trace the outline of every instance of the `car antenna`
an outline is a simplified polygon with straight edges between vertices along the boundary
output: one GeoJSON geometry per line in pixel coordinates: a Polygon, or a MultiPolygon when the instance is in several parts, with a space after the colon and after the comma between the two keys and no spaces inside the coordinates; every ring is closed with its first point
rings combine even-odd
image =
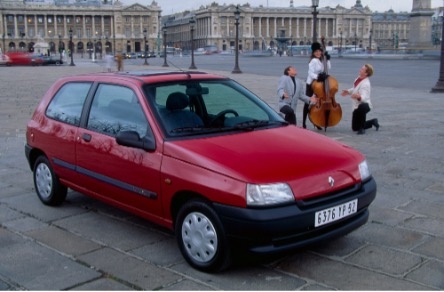
{"type": "Polygon", "coordinates": [[[172,62],[168,60],[168,63],[179,70],[180,71],[186,74],[187,74],[188,77],[191,78],[191,75],[189,71],[186,71],[181,68],[177,66],[172,62]]]}

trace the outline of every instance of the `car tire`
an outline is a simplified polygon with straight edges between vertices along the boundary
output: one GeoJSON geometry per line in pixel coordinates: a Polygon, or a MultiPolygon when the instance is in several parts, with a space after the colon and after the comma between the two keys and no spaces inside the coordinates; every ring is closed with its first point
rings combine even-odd
{"type": "Polygon", "coordinates": [[[46,157],[42,155],[37,158],[34,165],[33,175],[34,183],[35,188],[38,196],[42,203],[46,205],[55,206],[62,204],[66,198],[67,194],[67,187],[61,184],[58,178],[55,174],[49,161],[46,157]]]}
{"type": "Polygon", "coordinates": [[[229,245],[225,236],[223,228],[219,218],[213,208],[205,201],[196,199],[185,203],[178,213],[175,228],[177,241],[181,252],[186,261],[193,267],[204,272],[218,272],[227,268],[231,262],[231,257],[229,245]]]}
{"type": "Polygon", "coordinates": [[[59,66],[61,64],[60,61],[56,61],[55,64],[57,66],[59,66]]]}

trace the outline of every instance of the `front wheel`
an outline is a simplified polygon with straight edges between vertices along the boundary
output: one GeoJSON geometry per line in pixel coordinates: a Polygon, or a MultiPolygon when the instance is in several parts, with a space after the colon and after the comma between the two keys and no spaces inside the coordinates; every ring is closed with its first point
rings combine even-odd
{"type": "Polygon", "coordinates": [[[204,272],[216,272],[221,271],[229,266],[231,262],[230,251],[221,223],[214,209],[206,202],[202,200],[193,200],[186,203],[180,210],[178,214],[175,226],[177,241],[181,252],[186,261],[193,267],[204,272]]]}
{"type": "Polygon", "coordinates": [[[39,198],[45,205],[49,205],[53,206],[60,205],[65,199],[67,195],[67,187],[61,184],[58,178],[55,174],[50,164],[48,159],[44,156],[39,156],[36,161],[34,165],[33,177],[34,179],[34,184],[37,194],[39,198]]]}

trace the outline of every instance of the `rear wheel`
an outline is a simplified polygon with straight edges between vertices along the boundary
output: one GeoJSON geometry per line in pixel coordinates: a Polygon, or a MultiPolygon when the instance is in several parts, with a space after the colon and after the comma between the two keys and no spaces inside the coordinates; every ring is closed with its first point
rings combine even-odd
{"type": "Polygon", "coordinates": [[[47,158],[43,155],[38,157],[34,165],[33,177],[34,179],[34,184],[37,194],[39,198],[45,205],[49,205],[53,206],[60,205],[65,199],[67,195],[67,187],[61,184],[58,178],[55,174],[47,158]]]}
{"type": "Polygon", "coordinates": [[[228,267],[231,262],[230,251],[221,223],[214,209],[206,202],[202,200],[193,200],[186,203],[180,210],[178,214],[175,227],[176,235],[179,247],[182,254],[188,263],[193,267],[199,270],[207,272],[215,272],[220,271],[228,267]]]}

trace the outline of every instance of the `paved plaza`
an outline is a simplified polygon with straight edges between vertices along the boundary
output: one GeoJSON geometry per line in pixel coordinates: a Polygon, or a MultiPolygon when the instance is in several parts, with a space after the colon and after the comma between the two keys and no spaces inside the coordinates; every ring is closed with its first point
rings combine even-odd
{"type": "MultiPolygon", "coordinates": [[[[378,118],[381,128],[377,131],[371,129],[361,136],[351,131],[351,101],[338,95],[336,99],[342,105],[343,117],[340,123],[326,132],[309,129],[359,149],[366,157],[378,186],[377,196],[370,208],[370,217],[368,223],[345,237],[275,258],[252,258],[240,260],[228,270],[217,274],[207,274],[192,269],[182,258],[172,233],[149,222],[72,191],[68,193],[67,201],[60,207],[43,206],[35,193],[31,173],[24,154],[25,126],[42,95],[58,77],[75,74],[106,71],[102,62],[93,63],[88,60],[76,60],[76,66],[42,67],[0,67],[0,290],[336,290],[444,290],[444,94],[430,93],[431,87],[383,86],[374,83],[372,90],[373,111],[369,113],[368,118],[378,118]]],[[[249,73],[233,74],[229,71],[210,70],[231,77],[252,90],[276,109],[277,103],[275,96],[278,75],[267,76],[249,73]]],[[[140,64],[125,63],[125,70],[164,70],[161,60],[151,61],[147,67],[140,64]]],[[[340,80],[340,88],[350,87],[352,80],[340,80]]],[[[303,107],[299,105],[297,112],[299,126],[303,107]]],[[[437,76],[434,72],[432,85],[436,84],[437,76]]]]}

